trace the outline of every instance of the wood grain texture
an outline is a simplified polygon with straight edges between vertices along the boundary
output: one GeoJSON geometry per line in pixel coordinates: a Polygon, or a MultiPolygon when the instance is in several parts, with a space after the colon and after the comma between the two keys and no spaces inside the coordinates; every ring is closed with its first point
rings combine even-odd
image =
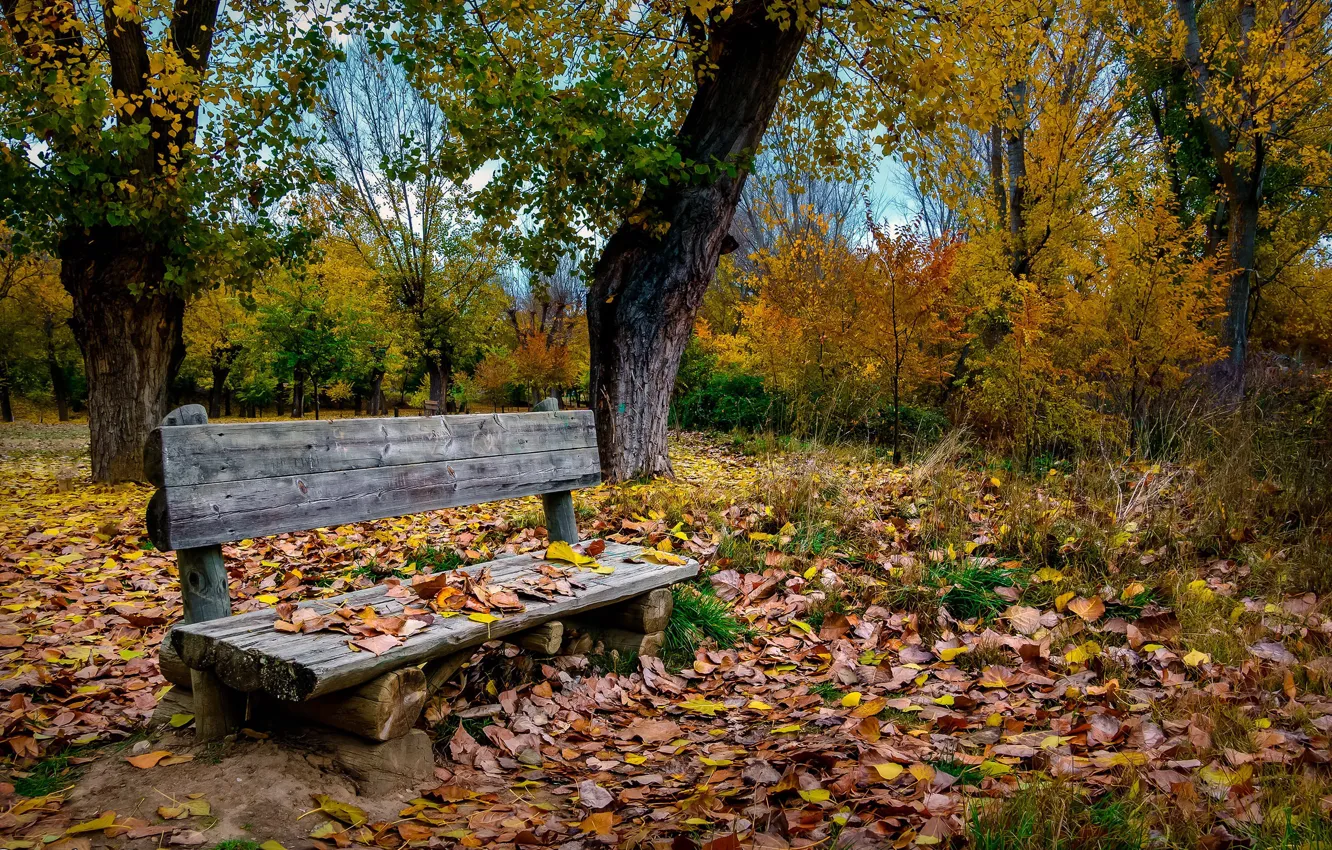
{"type": "Polygon", "coordinates": [[[427,699],[426,677],[420,667],[409,666],[388,672],[359,686],[308,701],[292,703],[274,701],[269,703],[278,710],[349,732],[371,740],[386,741],[405,735],[415,726],[427,699]]]}
{"type": "Polygon", "coordinates": [[[195,548],[180,548],[176,552],[185,623],[201,622],[230,616],[232,611],[227,574],[220,545],[214,544],[195,548]]]}
{"type": "Polygon", "coordinates": [[[506,642],[516,645],[530,652],[540,655],[553,655],[557,653],[563,642],[564,630],[561,621],[551,621],[505,638],[506,642]]]}
{"type": "MultiPolygon", "coordinates": [[[[597,560],[616,569],[610,576],[583,571],[576,578],[586,586],[573,597],[562,597],[553,602],[527,599],[527,609],[486,625],[461,616],[442,619],[379,656],[350,649],[345,635],[328,631],[299,636],[273,630],[274,611],[264,610],[203,624],[178,626],[171,633],[175,649],[190,668],[214,671],[228,686],[244,691],[261,690],[277,698],[295,701],[312,698],[360,684],[390,670],[419,663],[559,619],[642,595],[648,591],[696,576],[699,566],[692,560],[679,567],[626,561],[642,549],[611,543],[597,560]]],[[[401,601],[387,596],[384,586],[334,599],[303,603],[328,612],[344,602],[354,605],[374,604],[383,616],[401,611],[401,601]]],[[[528,554],[491,562],[492,583],[500,583],[534,569],[537,561],[528,554]]]]}
{"type": "Polygon", "coordinates": [[[673,597],[669,588],[659,588],[641,596],[618,605],[608,607],[598,612],[595,618],[602,624],[636,632],[650,633],[664,630],[669,622],[673,607],[673,597]]]}
{"type": "Polygon", "coordinates": [[[146,472],[155,474],[151,482],[162,488],[440,462],[511,454],[596,448],[596,434],[590,410],[528,413],[219,424],[162,428],[155,431],[144,453],[155,456],[155,464],[146,460],[146,472]]]}
{"type": "Polygon", "coordinates": [[[334,765],[351,776],[359,794],[370,797],[382,797],[407,789],[413,789],[425,783],[438,784],[434,776],[434,757],[430,737],[424,730],[413,729],[404,735],[381,743],[371,742],[338,731],[322,729],[308,729],[300,733],[299,742],[318,753],[326,755],[334,765]]]}
{"type": "Polygon", "coordinates": [[[148,532],[159,549],[187,548],[299,530],[306,530],[590,486],[600,481],[596,449],[581,448],[303,475],[295,475],[163,489],[150,503],[148,532]]]}

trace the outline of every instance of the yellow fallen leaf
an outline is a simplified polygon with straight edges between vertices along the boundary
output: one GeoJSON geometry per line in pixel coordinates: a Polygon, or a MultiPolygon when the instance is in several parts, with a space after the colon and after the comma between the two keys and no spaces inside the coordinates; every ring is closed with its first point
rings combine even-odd
{"type": "Polygon", "coordinates": [[[714,767],[728,766],[735,762],[731,759],[715,759],[708,757],[700,756],[700,762],[707,766],[714,767]]]}
{"type": "Polygon", "coordinates": [[[262,594],[255,597],[256,600],[267,604],[275,604],[280,601],[278,596],[271,594],[262,594]]]}
{"type": "Polygon", "coordinates": [[[703,714],[707,716],[715,716],[716,712],[726,710],[726,706],[723,703],[710,701],[705,698],[700,697],[678,703],[680,707],[692,712],[703,714]]]}
{"type": "Polygon", "coordinates": [[[70,827],[65,831],[65,835],[73,835],[104,830],[114,826],[116,813],[113,811],[107,811],[97,818],[93,820],[87,821],[70,827]]]}
{"type": "Polygon", "coordinates": [[[1211,662],[1211,658],[1209,654],[1196,650],[1192,650],[1181,659],[1185,665],[1191,667],[1196,667],[1202,664],[1211,662]]]}
{"type": "Polygon", "coordinates": [[[194,718],[194,714],[178,713],[172,715],[169,720],[169,725],[173,728],[180,728],[190,723],[194,718]]]}
{"type": "Polygon", "coordinates": [[[1097,642],[1093,641],[1088,641],[1065,654],[1065,661],[1069,663],[1084,664],[1092,658],[1100,654],[1101,648],[1097,642]]]}
{"type": "Polygon", "coordinates": [[[365,811],[355,806],[335,800],[327,795],[320,794],[313,797],[318,806],[318,810],[340,822],[352,826],[358,826],[368,821],[368,816],[365,811]]]}
{"type": "Polygon", "coordinates": [[[630,764],[635,765],[641,765],[647,762],[648,758],[643,755],[630,753],[625,755],[625,761],[630,764]]]}
{"type": "Polygon", "coordinates": [[[1012,766],[991,760],[985,760],[978,767],[980,772],[989,777],[1004,775],[1012,772],[1012,766]]]}
{"type": "Polygon", "coordinates": [[[945,694],[936,698],[932,701],[937,705],[946,706],[951,706],[955,704],[955,699],[953,695],[949,694],[945,694]]]}
{"type": "Polygon", "coordinates": [[[1056,597],[1055,601],[1056,611],[1061,612],[1065,609],[1069,601],[1073,599],[1077,593],[1073,591],[1069,591],[1056,597]]]}
{"type": "Polygon", "coordinates": [[[1054,568],[1047,566],[1035,572],[1032,576],[1033,581],[1040,583],[1045,582],[1058,583],[1063,581],[1065,577],[1062,572],[1054,568]]]}
{"type": "Polygon", "coordinates": [[[687,563],[687,559],[678,555],[654,549],[647,549],[628,560],[652,563],[663,565],[682,565],[687,563]]]}
{"type": "Polygon", "coordinates": [[[832,795],[827,789],[811,789],[809,790],[801,790],[798,792],[801,798],[808,802],[815,803],[828,801],[832,795]]]}
{"type": "Polygon", "coordinates": [[[841,706],[849,708],[855,708],[861,703],[861,692],[851,692],[842,697],[841,702],[841,706]]]}
{"type": "Polygon", "coordinates": [[[275,840],[268,840],[259,845],[260,850],[287,850],[282,844],[275,840]]]}
{"type": "Polygon", "coordinates": [[[790,620],[790,624],[796,627],[807,634],[812,634],[813,628],[809,623],[796,619],[790,620]]]}
{"type": "Polygon", "coordinates": [[[766,711],[771,710],[773,706],[764,702],[752,698],[751,701],[747,704],[747,708],[759,711],[766,711]]]}
{"type": "Polygon", "coordinates": [[[470,614],[469,615],[469,619],[478,623],[489,624],[496,622],[502,618],[488,613],[475,612],[470,614]]]}
{"type": "Polygon", "coordinates": [[[873,766],[881,778],[887,781],[891,781],[895,779],[903,773],[904,768],[899,764],[889,762],[875,765],[873,766]]]}
{"type": "Polygon", "coordinates": [[[557,541],[549,545],[543,556],[547,560],[561,561],[581,567],[596,564],[595,559],[577,552],[573,548],[567,541],[557,541]]]}
{"type": "Polygon", "coordinates": [[[803,727],[803,724],[799,723],[789,723],[779,726],[773,727],[770,731],[775,734],[792,733],[800,731],[803,727]]]}
{"type": "Polygon", "coordinates": [[[961,655],[969,652],[970,647],[966,646],[959,646],[961,647],[947,648],[940,651],[940,657],[945,662],[951,662],[961,655]]]}

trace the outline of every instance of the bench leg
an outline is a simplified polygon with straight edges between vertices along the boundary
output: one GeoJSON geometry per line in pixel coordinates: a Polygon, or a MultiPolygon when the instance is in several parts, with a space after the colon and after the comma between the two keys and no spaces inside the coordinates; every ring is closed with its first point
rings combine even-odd
{"type": "Polygon", "coordinates": [[[244,720],[244,695],[224,685],[212,671],[191,670],[192,690],[194,706],[196,739],[202,743],[217,741],[238,730],[244,720]]]}

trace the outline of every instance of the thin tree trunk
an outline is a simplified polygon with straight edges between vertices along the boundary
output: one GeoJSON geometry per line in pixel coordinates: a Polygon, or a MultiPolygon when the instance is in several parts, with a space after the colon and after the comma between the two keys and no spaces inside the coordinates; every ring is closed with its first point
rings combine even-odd
{"type": "Polygon", "coordinates": [[[52,386],[53,397],[57,406],[58,420],[62,422],[69,421],[70,393],[68,377],[58,358],[55,345],[55,326],[54,319],[47,317],[43,323],[43,329],[46,352],[46,363],[52,386]]]}
{"type": "Polygon", "coordinates": [[[305,410],[305,375],[299,370],[297,370],[294,379],[291,415],[292,418],[303,418],[305,410]]]}
{"type": "Polygon", "coordinates": [[[1222,342],[1229,350],[1229,369],[1238,394],[1242,396],[1248,351],[1248,336],[1258,228],[1261,205],[1261,175],[1256,181],[1236,180],[1237,185],[1228,188],[1228,207],[1230,211],[1228,226],[1228,267],[1231,276],[1226,301],[1227,312],[1223,326],[1222,342]]]}
{"type": "Polygon", "coordinates": [[[210,420],[218,418],[221,413],[222,399],[224,392],[224,385],[229,373],[229,367],[214,364],[211,368],[213,382],[209,394],[209,416],[210,420]]]}
{"type": "Polygon", "coordinates": [[[230,417],[232,413],[232,396],[233,394],[230,388],[224,388],[224,393],[223,397],[224,401],[224,414],[226,417],[230,417]]]}
{"type": "Polygon", "coordinates": [[[181,334],[185,301],[161,290],[165,270],[160,254],[130,228],[94,228],[87,230],[75,227],[62,240],[59,251],[62,283],[73,299],[74,311],[72,326],[83,352],[88,383],[88,409],[93,480],[105,483],[143,479],[142,451],[147,436],[166,414],[168,385],[185,353],[181,334]],[[131,286],[144,294],[132,295],[131,286]]]}
{"type": "Polygon", "coordinates": [[[313,392],[314,412],[316,421],[320,419],[320,402],[319,381],[317,376],[312,378],[313,384],[313,392]]]}
{"type": "Polygon", "coordinates": [[[728,233],[748,168],[807,34],[793,25],[785,30],[767,15],[766,2],[750,0],[735,5],[729,19],[709,23],[707,55],[715,69],[700,75],[697,91],[677,137],[681,155],[703,164],[728,163],[737,167],[733,176],[720,169],[696,182],[649,189],[632,221],[625,221],[608,242],[596,266],[587,298],[591,356],[590,383],[603,476],[607,481],[621,481],[644,475],[671,474],[666,441],[670,394],[694,319],[721,255],[736,244],[728,233]]]}
{"type": "Polygon", "coordinates": [[[1029,259],[1027,255],[1025,209],[1026,203],[1025,132],[1026,91],[1027,87],[1025,81],[1019,81],[1009,91],[1010,99],[1014,102],[1015,125],[1009,132],[1006,145],[1006,158],[1008,189],[1007,203],[1012,273],[1016,278],[1029,273],[1029,259]]]}
{"type": "Polygon", "coordinates": [[[0,360],[0,420],[11,423],[15,421],[11,396],[11,382],[10,369],[8,361],[0,360]]]}
{"type": "Polygon", "coordinates": [[[996,123],[991,127],[989,135],[989,161],[991,188],[997,216],[996,220],[1004,227],[1007,223],[1007,202],[1004,172],[1004,142],[1002,129],[1000,125],[996,123]]]}

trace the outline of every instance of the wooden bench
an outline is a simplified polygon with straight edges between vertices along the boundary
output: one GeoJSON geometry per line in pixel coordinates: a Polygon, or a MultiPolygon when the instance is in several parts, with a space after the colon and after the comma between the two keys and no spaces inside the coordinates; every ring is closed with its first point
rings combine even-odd
{"type": "MultiPolygon", "coordinates": [[[[158,549],[176,551],[185,617],[164,640],[161,665],[164,675],[190,685],[198,738],[211,741],[234,731],[250,711],[277,711],[323,721],[376,741],[390,740],[411,731],[431,689],[449,678],[481,643],[501,637],[549,654],[560,648],[566,623],[581,623],[580,632],[597,635],[610,647],[653,653],[670,613],[669,584],[697,575],[697,562],[655,563],[637,558],[643,548],[611,543],[597,556],[598,571],[542,560],[540,551],[457,568],[474,577],[488,570],[490,588],[518,590],[555,568],[570,572],[572,595],[523,595],[523,609],[492,617],[436,616],[429,625],[381,652],[354,650],[342,631],[279,632],[276,607],[233,616],[220,543],[541,494],[550,541],[579,542],[571,491],[600,482],[595,429],[590,411],[560,411],[551,399],[531,413],[208,425],[204,408],[193,404],[171,412],[145,447],[146,476],[159,488],[148,505],[148,534],[158,549]],[[598,608],[595,625],[570,618],[598,608]]],[[[372,588],[298,604],[323,616],[344,607],[388,617],[428,604],[395,579],[372,588]]],[[[571,634],[585,651],[588,640],[571,634]]]]}

